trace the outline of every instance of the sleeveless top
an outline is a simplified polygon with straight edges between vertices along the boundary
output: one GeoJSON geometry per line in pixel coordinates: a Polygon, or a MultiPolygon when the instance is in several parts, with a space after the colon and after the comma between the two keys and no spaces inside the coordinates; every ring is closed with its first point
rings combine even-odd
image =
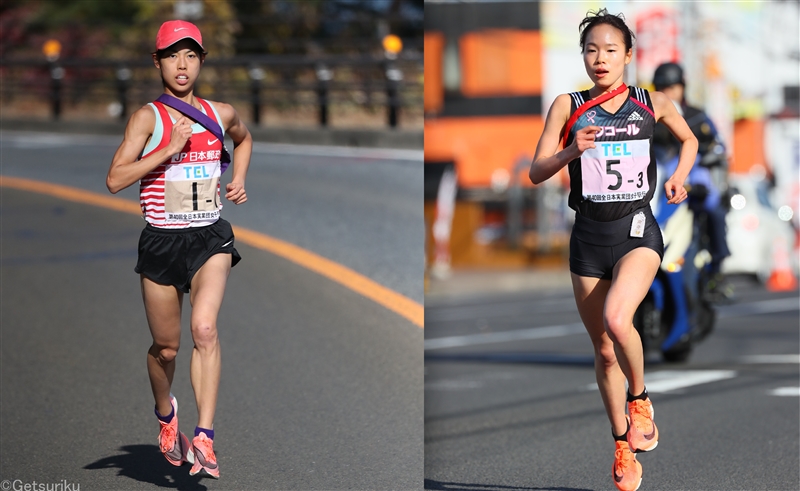
{"type": "MultiPolygon", "coordinates": [[[[585,217],[595,221],[606,222],[616,220],[648,205],[654,193],[656,182],[656,162],[653,152],[652,140],[655,124],[654,110],[648,91],[630,85],[627,99],[615,113],[610,113],[598,105],[591,108],[578,118],[571,129],[566,142],[567,147],[573,142],[576,132],[587,126],[598,126],[602,128],[595,136],[595,148],[586,150],[581,157],[568,163],[570,183],[569,207],[585,217]]],[[[572,99],[570,114],[591,97],[587,91],[569,93],[572,99]]]]}
{"type": "MultiPolygon", "coordinates": [[[[198,123],[193,123],[192,134],[183,149],[151,171],[140,180],[140,204],[146,221],[157,228],[178,229],[211,225],[219,219],[222,206],[220,198],[220,181],[221,172],[220,161],[223,143],[198,123]]],[[[168,145],[174,122],[163,103],[155,101],[148,104],[154,109],[156,120],[151,138],[142,153],[141,159],[168,145]]],[[[215,108],[207,101],[197,98],[203,111],[222,126],[220,117],[215,108]]]]}

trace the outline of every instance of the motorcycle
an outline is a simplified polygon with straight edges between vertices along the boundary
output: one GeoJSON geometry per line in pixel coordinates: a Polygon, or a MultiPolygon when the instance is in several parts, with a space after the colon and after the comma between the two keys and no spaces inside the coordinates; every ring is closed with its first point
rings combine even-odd
{"type": "MultiPolygon", "coordinates": [[[[710,277],[709,266],[711,261],[704,214],[694,212],[688,203],[704,199],[708,190],[704,185],[688,186],[689,199],[678,205],[668,205],[662,184],[657,190],[651,204],[655,218],[662,230],[665,248],[663,260],[649,291],[634,315],[634,324],[641,337],[645,354],[659,352],[666,362],[682,362],[688,359],[695,344],[703,340],[712,332],[717,315],[707,294],[710,277]]],[[[659,170],[659,175],[671,175],[668,164],[659,170]]],[[[673,168],[677,163],[677,158],[672,164],[673,168]]]]}

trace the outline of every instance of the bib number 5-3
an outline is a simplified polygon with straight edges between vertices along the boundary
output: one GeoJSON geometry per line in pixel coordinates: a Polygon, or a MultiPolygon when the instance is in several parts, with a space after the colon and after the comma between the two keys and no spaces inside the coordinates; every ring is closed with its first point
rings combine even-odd
{"type": "MultiPolygon", "coordinates": [[[[622,161],[614,159],[615,160],[606,160],[606,175],[612,175],[616,177],[616,183],[608,186],[607,189],[613,191],[619,190],[622,186],[623,182],[623,176],[618,170],[612,169],[613,165],[622,163],[620,162],[622,161]]],[[[643,172],[638,172],[638,182],[636,182],[636,186],[639,190],[643,185],[643,172]]],[[[635,182],[631,179],[627,181],[632,184],[635,182]]]]}

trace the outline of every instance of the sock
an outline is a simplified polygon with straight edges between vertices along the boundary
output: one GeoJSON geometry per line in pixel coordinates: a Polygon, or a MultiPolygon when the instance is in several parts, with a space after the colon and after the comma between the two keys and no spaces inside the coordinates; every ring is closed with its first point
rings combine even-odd
{"type": "Polygon", "coordinates": [[[175,407],[171,405],[171,411],[168,416],[163,416],[158,412],[157,407],[154,410],[155,414],[159,420],[167,424],[169,424],[172,420],[175,414],[174,408],[175,407]]]}
{"type": "Polygon", "coordinates": [[[619,436],[615,435],[614,436],[613,427],[612,430],[612,435],[615,441],[627,441],[627,434],[630,427],[628,422],[627,427],[627,428],[624,434],[619,436]]]}
{"type": "Polygon", "coordinates": [[[212,440],[214,439],[214,430],[212,429],[207,429],[197,426],[195,429],[195,437],[199,436],[200,432],[205,433],[208,438],[212,440]]]}
{"type": "Polygon", "coordinates": [[[645,386],[645,388],[641,394],[637,396],[633,396],[630,392],[627,392],[627,402],[629,403],[634,401],[635,400],[646,400],[648,397],[647,391],[645,386]]]}

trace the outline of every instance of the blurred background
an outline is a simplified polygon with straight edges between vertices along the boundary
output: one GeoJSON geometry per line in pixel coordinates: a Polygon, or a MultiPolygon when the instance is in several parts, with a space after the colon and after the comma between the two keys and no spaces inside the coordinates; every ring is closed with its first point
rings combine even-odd
{"type": "Polygon", "coordinates": [[[422,59],[423,0],[259,0],[118,0],[113,2],[93,0],[5,0],[0,7],[0,102],[4,120],[15,118],[76,121],[97,120],[107,121],[124,120],[137,108],[155,98],[163,90],[150,56],[159,24],[170,19],[186,19],[200,26],[209,53],[196,91],[203,97],[232,103],[248,122],[261,127],[302,127],[422,129],[422,59]]]}
{"type": "Polygon", "coordinates": [[[724,197],[731,254],[723,263],[723,272],[748,274],[766,282],[775,269],[774,256],[791,250],[792,273],[797,274],[798,191],[800,156],[798,13],[798,1],[750,2],[518,2],[484,1],[457,2],[426,0],[424,30],[425,84],[424,90],[425,184],[429,292],[466,286],[464,281],[444,282],[456,273],[471,271],[542,271],[566,268],[568,239],[574,214],[567,206],[568,176],[564,172],[535,187],[526,176],[548,109],[558,94],[591,88],[580,54],[578,24],[588,11],[606,7],[612,13],[622,12],[635,34],[634,57],[626,73],[626,82],[653,90],[653,74],[659,63],[676,62],[684,67],[687,103],[707,111],[725,145],[725,162],[715,177],[724,197]]]}

